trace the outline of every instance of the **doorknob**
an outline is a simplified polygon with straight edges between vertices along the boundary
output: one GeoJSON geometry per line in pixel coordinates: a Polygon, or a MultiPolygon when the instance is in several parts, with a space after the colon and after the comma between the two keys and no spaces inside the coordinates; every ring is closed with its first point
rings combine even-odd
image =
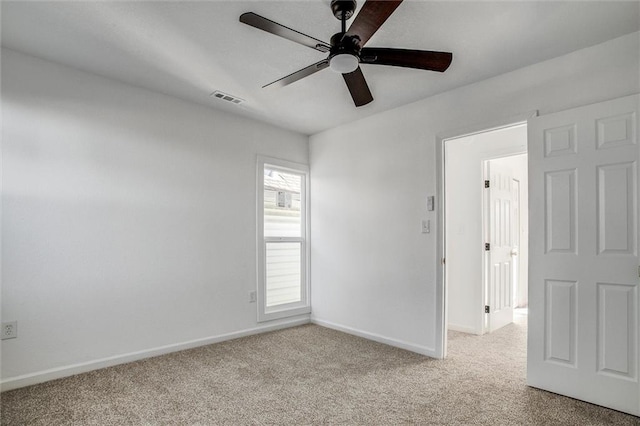
{"type": "Polygon", "coordinates": [[[510,255],[513,256],[517,256],[518,254],[518,249],[519,248],[515,247],[511,249],[510,255]]]}

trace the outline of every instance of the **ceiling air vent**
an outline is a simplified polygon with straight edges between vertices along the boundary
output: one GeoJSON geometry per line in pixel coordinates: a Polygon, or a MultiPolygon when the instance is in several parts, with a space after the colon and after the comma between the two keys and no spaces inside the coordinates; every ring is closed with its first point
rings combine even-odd
{"type": "Polygon", "coordinates": [[[241,104],[245,102],[246,101],[242,99],[228,94],[220,91],[214,91],[210,96],[226,101],[236,104],[241,104]]]}

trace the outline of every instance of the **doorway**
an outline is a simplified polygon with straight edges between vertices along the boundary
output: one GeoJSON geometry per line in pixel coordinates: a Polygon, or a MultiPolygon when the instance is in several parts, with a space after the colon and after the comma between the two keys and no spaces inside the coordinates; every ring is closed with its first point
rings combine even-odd
{"type": "MultiPolygon", "coordinates": [[[[640,155],[637,130],[640,126],[640,96],[633,95],[539,116],[534,112],[521,121],[527,120],[529,147],[530,234],[529,273],[526,367],[527,385],[636,415],[640,412],[638,379],[640,346],[638,336],[638,274],[640,238],[637,206],[640,193],[637,177],[637,166],[640,155]]],[[[462,132],[439,137],[436,149],[438,157],[437,184],[443,199],[439,211],[437,251],[442,263],[436,276],[441,284],[436,293],[438,315],[436,349],[443,359],[447,354],[447,329],[448,291],[446,275],[450,270],[446,247],[449,242],[445,210],[452,207],[447,204],[445,166],[452,162],[445,163],[445,148],[449,140],[461,138],[462,132]]],[[[477,339],[496,337],[500,332],[515,329],[510,327],[488,336],[465,335],[477,339]]]]}
{"type": "Polygon", "coordinates": [[[513,322],[514,308],[520,308],[515,312],[522,314],[527,305],[528,230],[527,179],[527,133],[526,122],[488,130],[443,141],[444,167],[444,219],[445,297],[446,329],[461,332],[479,335],[489,332],[513,322]]]}

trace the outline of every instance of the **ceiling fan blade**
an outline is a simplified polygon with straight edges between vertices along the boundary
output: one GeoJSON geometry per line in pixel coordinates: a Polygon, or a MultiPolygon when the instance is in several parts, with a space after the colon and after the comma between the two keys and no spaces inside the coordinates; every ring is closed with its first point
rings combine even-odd
{"type": "Polygon", "coordinates": [[[322,52],[327,52],[331,49],[327,43],[277,23],[252,12],[247,12],[240,16],[239,21],[246,24],[264,31],[284,38],[289,40],[306,46],[322,52]]]}
{"type": "Polygon", "coordinates": [[[347,74],[342,74],[356,107],[365,105],[373,101],[373,97],[368,86],[360,67],[359,67],[354,71],[347,74]]]}
{"type": "Polygon", "coordinates": [[[387,65],[443,72],[451,65],[453,55],[449,52],[443,52],[416,50],[386,48],[363,48],[360,53],[361,62],[367,64],[372,64],[387,65]]]}
{"type": "Polygon", "coordinates": [[[300,70],[286,76],[280,79],[263,86],[263,88],[270,86],[279,87],[283,87],[299,80],[303,78],[311,75],[328,67],[329,63],[327,59],[318,62],[300,70]]]}
{"type": "Polygon", "coordinates": [[[348,30],[346,34],[359,36],[361,41],[359,46],[363,47],[366,43],[394,11],[400,4],[403,0],[368,0],[364,4],[348,30]]]}

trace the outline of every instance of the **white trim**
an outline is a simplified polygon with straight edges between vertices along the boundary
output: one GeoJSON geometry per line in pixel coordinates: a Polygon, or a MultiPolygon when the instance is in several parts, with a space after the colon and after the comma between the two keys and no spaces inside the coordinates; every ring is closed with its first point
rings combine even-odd
{"type": "Polygon", "coordinates": [[[339,331],[395,347],[403,349],[433,358],[437,358],[435,350],[432,348],[403,341],[364,331],[350,327],[341,325],[316,318],[312,318],[311,323],[321,326],[339,331]]]}
{"type": "Polygon", "coordinates": [[[508,117],[495,120],[485,123],[478,123],[452,130],[440,132],[436,135],[436,141],[441,142],[450,139],[455,139],[492,131],[515,126],[519,124],[525,123],[530,119],[538,116],[538,110],[533,110],[527,112],[508,117]]]}
{"type": "Polygon", "coordinates": [[[173,344],[99,359],[41,371],[5,379],[0,382],[0,391],[6,391],[91,371],[161,355],[235,339],[247,336],[293,327],[310,323],[310,318],[306,318],[284,321],[276,324],[262,325],[252,328],[224,334],[173,344]]]}
{"type": "Polygon", "coordinates": [[[311,313],[310,268],[310,170],[308,165],[302,164],[280,159],[258,155],[256,170],[256,216],[257,230],[256,234],[257,254],[256,262],[257,302],[257,321],[262,322],[311,313]],[[294,238],[264,238],[264,168],[266,164],[276,169],[302,176],[304,191],[303,207],[302,236],[294,238]],[[265,246],[267,242],[279,242],[282,241],[290,241],[301,242],[302,256],[301,268],[303,284],[301,290],[301,301],[294,303],[267,308],[266,303],[265,278],[265,257],[266,253],[265,246]]]}
{"type": "Polygon", "coordinates": [[[278,168],[288,170],[288,171],[300,173],[301,172],[309,173],[309,166],[305,164],[284,160],[278,158],[265,156],[261,155],[257,155],[257,162],[262,163],[262,167],[264,167],[264,164],[268,164],[278,168]]]}
{"type": "Polygon", "coordinates": [[[273,308],[269,308],[264,314],[259,313],[259,317],[258,322],[265,322],[273,320],[285,318],[294,316],[306,314],[310,314],[311,309],[308,304],[300,306],[301,302],[296,302],[298,303],[283,304],[273,308]]]}
{"type": "Polygon", "coordinates": [[[480,335],[476,329],[469,327],[463,326],[459,326],[448,322],[447,326],[448,330],[460,332],[477,335],[480,335]]]}
{"type": "Polygon", "coordinates": [[[435,336],[435,347],[434,352],[436,358],[445,358],[447,350],[446,342],[447,336],[446,304],[447,296],[445,282],[445,268],[442,262],[445,254],[444,211],[445,202],[444,161],[444,144],[446,140],[462,137],[515,125],[525,122],[538,115],[538,111],[534,110],[513,116],[499,119],[482,124],[475,124],[461,128],[438,133],[436,137],[436,200],[438,200],[436,227],[436,295],[435,299],[436,313],[435,336]]]}

